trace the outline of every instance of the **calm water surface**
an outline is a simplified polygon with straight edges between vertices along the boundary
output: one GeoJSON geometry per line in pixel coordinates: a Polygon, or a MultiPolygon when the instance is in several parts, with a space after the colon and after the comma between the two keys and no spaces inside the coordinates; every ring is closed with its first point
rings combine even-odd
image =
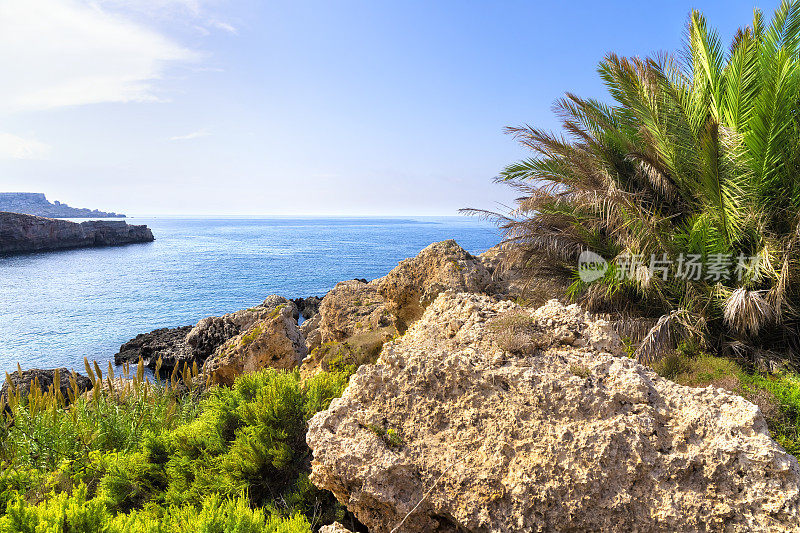
{"type": "Polygon", "coordinates": [[[84,356],[102,363],[112,358],[121,344],[138,334],[158,328],[193,324],[205,316],[218,315],[255,305],[272,293],[291,298],[326,294],[338,281],[355,278],[373,279],[384,275],[402,259],[412,256],[432,242],[452,238],[470,252],[478,253],[494,245],[499,239],[496,228],[475,219],[459,217],[440,218],[282,219],[216,219],[130,218],[129,223],[149,225],[158,239],[153,243],[110,248],[96,248],[6,257],[0,257],[0,372],[15,370],[18,361],[23,368],[64,366],[81,370],[84,356]]]}

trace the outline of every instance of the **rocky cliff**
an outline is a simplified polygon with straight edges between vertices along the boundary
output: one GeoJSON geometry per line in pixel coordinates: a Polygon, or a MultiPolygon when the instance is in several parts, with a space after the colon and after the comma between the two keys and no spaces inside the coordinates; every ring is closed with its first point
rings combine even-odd
{"type": "Polygon", "coordinates": [[[122,221],[91,221],[79,223],[14,213],[0,212],[0,254],[21,253],[98,246],[111,246],[154,241],[154,237],[150,229],[143,225],[129,225],[122,221]]]}
{"type": "Polygon", "coordinates": [[[71,207],[58,201],[52,203],[48,201],[43,193],[0,193],[0,211],[32,215],[53,218],[125,218],[125,215],[111,212],[105,212],[93,209],[71,207]]]}

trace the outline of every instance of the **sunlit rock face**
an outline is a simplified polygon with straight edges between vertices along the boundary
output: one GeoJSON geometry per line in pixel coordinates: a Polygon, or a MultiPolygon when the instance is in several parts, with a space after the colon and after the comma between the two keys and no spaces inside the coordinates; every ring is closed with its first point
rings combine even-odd
{"type": "Polygon", "coordinates": [[[396,531],[699,531],[797,531],[800,474],[797,461],[770,439],[764,419],[756,406],[719,388],[686,388],[664,379],[624,355],[618,338],[607,321],[592,319],[579,308],[552,301],[534,311],[481,295],[447,292],[440,295],[402,337],[385,345],[376,364],[361,366],[342,397],[311,420],[307,440],[314,453],[312,482],[333,492],[372,532],[389,532],[402,523],[396,531]]]}

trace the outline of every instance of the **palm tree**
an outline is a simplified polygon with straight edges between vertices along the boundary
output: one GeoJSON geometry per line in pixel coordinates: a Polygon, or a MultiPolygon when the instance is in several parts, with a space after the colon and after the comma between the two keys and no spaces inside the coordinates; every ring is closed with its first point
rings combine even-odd
{"type": "Polygon", "coordinates": [[[664,54],[644,59],[607,55],[597,69],[611,97],[610,104],[567,94],[555,104],[564,128],[560,135],[527,126],[506,129],[534,155],[506,167],[496,180],[520,190],[516,208],[508,215],[484,212],[500,221],[510,261],[523,265],[531,277],[549,267],[569,273],[573,280],[568,293],[594,310],[624,311],[658,319],[636,351],[641,361],[650,362],[681,337],[690,336],[739,356],[800,359],[800,312],[790,304],[797,299],[800,250],[800,18],[800,2],[784,0],[767,26],[757,9],[751,25],[738,30],[728,50],[697,10],[690,14],[684,53],[680,59],[664,54]],[[588,249],[612,261],[601,280],[591,283],[581,280],[577,267],[580,254],[588,249]],[[698,277],[686,269],[699,264],[705,268],[698,277]]]}

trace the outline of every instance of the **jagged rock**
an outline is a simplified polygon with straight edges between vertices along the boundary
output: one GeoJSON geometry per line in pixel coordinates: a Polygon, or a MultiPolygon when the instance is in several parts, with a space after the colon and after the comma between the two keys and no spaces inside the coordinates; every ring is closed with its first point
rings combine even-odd
{"type": "Polygon", "coordinates": [[[398,333],[393,326],[388,326],[356,333],[343,341],[325,343],[318,346],[303,360],[300,369],[301,376],[305,378],[310,377],[322,371],[342,371],[352,367],[356,368],[362,364],[374,363],[378,357],[383,345],[398,333]]]}
{"type": "Polygon", "coordinates": [[[115,355],[115,363],[119,365],[127,362],[136,364],[141,356],[148,368],[155,369],[159,356],[162,360],[162,372],[168,373],[176,366],[196,363],[200,366],[221,346],[231,339],[250,329],[255,323],[270,317],[277,307],[286,305],[294,316],[298,312],[293,302],[283,297],[276,295],[270,295],[258,306],[217,317],[208,317],[203,319],[194,326],[170,329],[162,329],[146,334],[142,334],[122,345],[120,352],[115,355]]]}
{"type": "Polygon", "coordinates": [[[214,353],[203,365],[203,375],[211,375],[213,382],[231,385],[237,375],[269,367],[288,370],[296,367],[307,353],[306,346],[293,315],[296,309],[291,302],[287,301],[278,305],[266,316],[261,317],[246,329],[217,348],[214,353]]]}
{"type": "Polygon", "coordinates": [[[319,533],[353,533],[344,526],[338,522],[334,523],[329,525],[324,526],[319,529],[319,533]]]}
{"type": "Polygon", "coordinates": [[[297,298],[292,300],[296,306],[299,313],[306,321],[316,316],[319,311],[319,306],[322,300],[322,298],[315,296],[303,298],[297,298]]]}
{"type": "Polygon", "coordinates": [[[385,302],[383,298],[378,292],[376,281],[368,283],[358,280],[349,280],[337,284],[323,299],[320,305],[320,314],[319,331],[321,343],[342,341],[357,333],[391,325],[391,321],[385,308],[385,302]]]}
{"type": "MultiPolygon", "coordinates": [[[[26,397],[36,382],[43,392],[47,392],[55,383],[55,375],[56,369],[31,369],[22,371],[22,374],[18,371],[13,372],[9,376],[14,389],[20,392],[20,397],[26,397]]],[[[72,372],[66,368],[58,368],[59,376],[59,381],[58,386],[64,399],[69,400],[69,392],[72,388],[71,380],[72,372]]],[[[75,373],[75,380],[79,395],[92,388],[92,382],[89,378],[78,373],[75,373]]],[[[0,398],[7,397],[9,387],[8,378],[0,389],[0,398]]]]}
{"type": "Polygon", "coordinates": [[[453,290],[479,293],[492,286],[491,276],[481,261],[464,250],[453,239],[432,244],[421,251],[416,257],[404,260],[386,276],[375,281],[380,294],[386,300],[387,310],[398,319],[398,326],[402,331],[421,316],[425,308],[442,292],[449,289],[453,290]]]}
{"type": "Polygon", "coordinates": [[[215,350],[230,339],[245,331],[258,321],[268,318],[278,306],[287,306],[293,315],[297,311],[293,303],[285,298],[275,295],[270,295],[260,306],[224,315],[220,317],[208,317],[201,320],[190,332],[186,338],[186,342],[191,350],[192,357],[200,362],[204,362],[215,350]]]}
{"type": "Polygon", "coordinates": [[[158,329],[148,333],[141,334],[121,346],[119,352],[114,356],[115,364],[132,363],[137,364],[140,357],[148,368],[154,369],[158,358],[162,358],[162,367],[165,371],[172,368],[180,362],[192,359],[185,341],[187,335],[192,329],[192,325],[183,327],[158,329]]]}
{"type": "Polygon", "coordinates": [[[85,247],[110,246],[149,242],[155,240],[151,231],[146,225],[129,225],[123,221],[90,221],[79,223],[14,213],[0,212],[0,254],[11,254],[85,247]]]}
{"type": "Polygon", "coordinates": [[[351,379],[344,395],[310,420],[307,442],[313,450],[312,482],[330,491],[373,532],[388,533],[410,513],[398,532],[435,531],[797,531],[800,518],[800,471],[797,460],[770,439],[766,423],[756,406],[719,388],[686,388],[662,378],[630,358],[611,355],[622,351],[611,325],[553,301],[535,312],[485,296],[448,293],[441,294],[404,336],[385,345],[376,365],[363,365],[351,379]],[[513,325],[515,334],[546,329],[550,334],[536,340],[537,349],[512,352],[504,348],[503,337],[513,325]]]}
{"type": "Polygon", "coordinates": [[[321,345],[321,335],[319,327],[321,320],[320,314],[318,312],[314,317],[303,322],[300,326],[301,333],[306,341],[307,351],[310,352],[321,345]]]}

